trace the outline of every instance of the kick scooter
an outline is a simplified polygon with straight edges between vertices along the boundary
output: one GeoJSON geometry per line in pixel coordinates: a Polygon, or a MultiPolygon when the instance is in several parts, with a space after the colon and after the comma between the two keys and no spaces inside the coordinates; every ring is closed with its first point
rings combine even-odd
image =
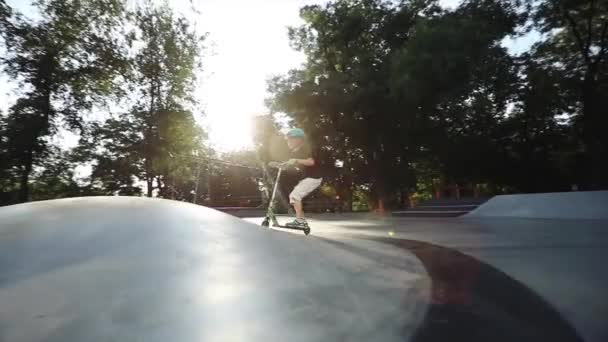
{"type": "Polygon", "coordinates": [[[281,165],[278,167],[278,171],[272,194],[264,221],[262,222],[262,226],[266,227],[270,227],[270,223],[272,223],[272,227],[277,228],[295,230],[303,231],[305,235],[309,235],[311,231],[309,227],[305,228],[300,228],[284,226],[280,225],[277,219],[273,208],[275,203],[275,198],[279,182],[283,169],[286,165],[281,165]]]}

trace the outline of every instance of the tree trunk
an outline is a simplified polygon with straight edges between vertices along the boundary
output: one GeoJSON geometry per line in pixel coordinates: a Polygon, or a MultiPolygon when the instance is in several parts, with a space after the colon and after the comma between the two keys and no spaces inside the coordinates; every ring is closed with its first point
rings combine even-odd
{"type": "MultiPolygon", "coordinates": [[[[36,100],[40,101],[41,106],[37,108],[44,114],[42,119],[36,121],[35,125],[32,129],[33,131],[31,145],[29,149],[25,153],[22,167],[23,167],[19,182],[20,184],[18,199],[20,203],[30,202],[30,191],[29,180],[33,167],[35,146],[38,139],[40,137],[48,134],[52,111],[51,98],[51,90],[50,85],[53,82],[47,78],[47,82],[45,87],[41,89],[42,96],[36,100]]],[[[52,74],[52,68],[47,74],[52,74]]]]}
{"type": "Polygon", "coordinates": [[[410,197],[410,193],[408,189],[401,188],[400,191],[400,202],[401,208],[407,208],[412,207],[410,197]]]}
{"type": "Polygon", "coordinates": [[[605,137],[606,131],[608,127],[606,127],[606,119],[603,118],[602,110],[595,80],[595,72],[591,68],[585,75],[582,98],[583,102],[583,139],[586,149],[588,164],[588,182],[591,189],[595,190],[600,189],[608,183],[606,172],[606,152],[606,144],[608,143],[605,137]]]}
{"type": "Polygon", "coordinates": [[[145,121],[146,129],[144,136],[144,156],[145,160],[144,165],[146,174],[147,190],[147,197],[153,197],[153,184],[154,178],[152,174],[152,168],[151,161],[153,156],[152,155],[153,133],[152,129],[154,122],[154,117],[156,106],[157,97],[156,96],[154,83],[151,82],[149,92],[150,90],[150,100],[147,117],[145,121]]]}
{"type": "Polygon", "coordinates": [[[168,194],[166,193],[166,189],[167,188],[163,187],[163,184],[161,180],[161,176],[157,176],[156,178],[157,188],[159,191],[158,195],[162,198],[168,198],[168,194]]]}
{"type": "Polygon", "coordinates": [[[354,193],[355,188],[354,184],[351,183],[348,188],[347,191],[346,200],[347,204],[345,205],[348,211],[351,212],[353,211],[354,193]]]}
{"type": "Polygon", "coordinates": [[[153,180],[151,177],[147,176],[146,175],[147,189],[147,197],[153,197],[153,180]]]}
{"type": "Polygon", "coordinates": [[[386,213],[385,203],[387,196],[387,188],[385,180],[383,179],[380,171],[376,171],[378,176],[375,180],[374,189],[376,200],[376,212],[380,214],[386,213]]]}
{"type": "Polygon", "coordinates": [[[377,202],[377,207],[376,212],[379,214],[385,214],[386,212],[385,206],[384,203],[385,203],[383,198],[379,198],[377,202]]]}
{"type": "Polygon", "coordinates": [[[340,211],[352,211],[353,188],[352,182],[339,182],[339,188],[337,192],[338,196],[339,196],[338,201],[340,211]]]}
{"type": "Polygon", "coordinates": [[[18,196],[19,203],[24,203],[30,201],[30,195],[29,178],[32,170],[33,158],[32,151],[27,151],[26,158],[24,161],[23,169],[20,176],[20,186],[18,196]]]}

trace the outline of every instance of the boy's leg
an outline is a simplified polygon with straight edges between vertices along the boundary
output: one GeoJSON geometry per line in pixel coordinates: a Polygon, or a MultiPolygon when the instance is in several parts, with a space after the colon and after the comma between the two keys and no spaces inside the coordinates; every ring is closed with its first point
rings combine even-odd
{"type": "Polygon", "coordinates": [[[294,210],[295,208],[296,218],[304,218],[304,214],[302,200],[298,201],[297,200],[293,202],[294,210]]]}
{"type": "Polygon", "coordinates": [[[288,226],[301,227],[306,227],[308,226],[304,217],[304,213],[302,201],[304,198],[320,186],[322,182],[322,179],[318,179],[306,178],[301,181],[295,186],[293,190],[290,194],[290,203],[293,205],[296,212],[296,220],[288,224],[288,226]]]}

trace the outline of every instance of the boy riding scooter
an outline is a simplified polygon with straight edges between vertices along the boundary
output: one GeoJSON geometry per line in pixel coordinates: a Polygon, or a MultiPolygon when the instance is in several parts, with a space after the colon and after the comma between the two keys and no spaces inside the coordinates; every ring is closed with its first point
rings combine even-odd
{"type": "Polygon", "coordinates": [[[321,172],[317,162],[313,156],[312,149],[306,138],[305,132],[302,129],[294,128],[287,133],[287,144],[289,148],[289,159],[286,163],[273,162],[269,163],[270,166],[280,168],[286,165],[297,170],[297,175],[299,179],[289,196],[290,203],[294,208],[296,213],[296,217],[294,221],[286,224],[287,227],[301,229],[309,229],[304,213],[302,200],[320,186],[322,182],[321,172]]]}

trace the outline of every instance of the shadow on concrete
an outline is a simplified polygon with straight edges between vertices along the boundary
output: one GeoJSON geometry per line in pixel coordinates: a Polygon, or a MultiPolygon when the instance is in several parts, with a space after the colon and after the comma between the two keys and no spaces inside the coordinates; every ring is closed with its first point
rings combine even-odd
{"type": "MultiPolygon", "coordinates": [[[[470,342],[505,341],[559,341],[578,342],[583,340],[569,323],[547,302],[528,287],[489,265],[455,250],[417,241],[389,238],[362,236],[355,237],[391,244],[407,250],[415,255],[423,264],[432,282],[430,300],[430,304],[423,322],[418,328],[411,341],[422,342],[466,341],[470,342]]],[[[355,248],[336,241],[326,240],[339,247],[348,250],[355,248]]]]}

